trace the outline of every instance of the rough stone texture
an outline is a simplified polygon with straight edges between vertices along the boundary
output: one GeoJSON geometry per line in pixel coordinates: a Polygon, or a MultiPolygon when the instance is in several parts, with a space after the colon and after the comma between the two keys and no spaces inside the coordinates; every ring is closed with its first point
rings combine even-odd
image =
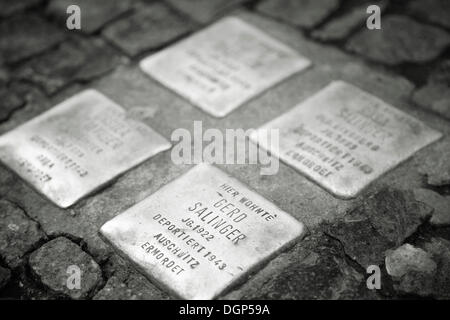
{"type": "Polygon", "coordinates": [[[375,31],[366,29],[361,31],[351,38],[347,44],[347,49],[375,61],[390,65],[392,65],[409,62],[418,63],[423,63],[431,60],[439,56],[442,52],[450,43],[450,35],[446,32],[435,27],[419,23],[406,16],[393,15],[383,16],[382,26],[382,30],[375,31]]]}
{"type": "Polygon", "coordinates": [[[443,299],[447,300],[450,299],[450,242],[441,238],[433,238],[429,243],[424,244],[424,249],[432,255],[433,259],[437,265],[437,271],[434,280],[433,292],[433,296],[438,299],[443,299]]]}
{"type": "Polygon", "coordinates": [[[81,38],[64,42],[56,49],[38,57],[26,63],[15,73],[14,77],[24,80],[31,81],[43,89],[49,95],[56,93],[59,89],[76,81],[85,82],[106,73],[114,68],[121,62],[120,58],[112,48],[106,44],[100,39],[85,40],[81,38]]]}
{"type": "MultiPolygon", "coordinates": [[[[329,21],[322,27],[312,32],[312,36],[317,39],[323,41],[336,41],[345,39],[352,32],[358,29],[366,28],[366,22],[368,15],[366,11],[369,4],[370,3],[365,3],[365,4],[357,6],[353,8],[348,12],[329,21]]],[[[374,1],[370,2],[371,5],[378,5],[383,13],[386,8],[388,1],[386,0],[380,1],[374,1]]]]}
{"type": "Polygon", "coordinates": [[[49,14],[55,17],[64,25],[65,25],[68,16],[67,9],[70,5],[79,5],[81,12],[81,32],[89,34],[93,33],[101,29],[106,24],[128,11],[131,8],[132,0],[53,0],[48,3],[47,11],[49,14]]]}
{"type": "Polygon", "coordinates": [[[77,245],[71,241],[63,237],[59,237],[47,243],[30,255],[29,262],[30,268],[38,279],[46,286],[56,293],[75,299],[85,298],[95,290],[98,285],[102,283],[102,274],[99,265],[77,245]],[[69,289],[67,282],[71,275],[68,271],[70,266],[77,266],[81,271],[80,289],[69,289]]]}
{"type": "Polygon", "coordinates": [[[8,283],[10,279],[11,273],[9,269],[4,268],[0,266],[0,290],[2,290],[8,283]]]}
{"type": "Polygon", "coordinates": [[[352,299],[377,298],[375,293],[367,289],[364,276],[347,263],[345,256],[339,243],[321,233],[313,233],[298,244],[288,252],[275,259],[262,271],[237,290],[224,297],[228,299],[352,299]]]}
{"type": "Polygon", "coordinates": [[[65,38],[65,33],[52,25],[38,16],[33,14],[15,16],[11,19],[5,20],[0,23],[0,65],[2,60],[7,63],[14,63],[42,52],[61,41],[65,38]]]}
{"type": "Polygon", "coordinates": [[[438,24],[445,27],[450,28],[450,2],[446,0],[414,0],[408,2],[408,10],[418,17],[430,22],[438,24]]]}
{"type": "Polygon", "coordinates": [[[16,13],[32,7],[36,6],[42,2],[42,0],[0,0],[0,17],[8,17],[16,13]]]}
{"type": "Polygon", "coordinates": [[[419,248],[416,248],[410,244],[406,244],[394,250],[388,250],[385,261],[388,274],[393,277],[395,283],[394,285],[395,289],[403,293],[410,294],[417,294],[421,296],[429,296],[433,291],[433,285],[435,273],[436,273],[437,265],[432,258],[432,255],[419,248]]]}
{"type": "Polygon", "coordinates": [[[27,217],[21,209],[9,201],[4,200],[0,200],[0,256],[6,263],[9,267],[14,268],[18,267],[23,261],[22,259],[24,255],[34,249],[45,237],[43,233],[39,228],[38,224],[27,217]]]}
{"type": "Polygon", "coordinates": [[[426,180],[428,185],[436,187],[442,187],[450,185],[450,161],[447,160],[450,159],[450,139],[448,137],[433,145],[426,160],[418,164],[419,168],[419,172],[426,176],[426,180]]]}
{"type": "Polygon", "coordinates": [[[171,298],[167,294],[157,288],[143,276],[121,259],[114,256],[115,259],[120,261],[119,265],[114,266],[114,272],[108,280],[105,286],[95,295],[93,299],[98,300],[163,300],[171,298]]]}
{"type": "Polygon", "coordinates": [[[450,196],[445,197],[431,190],[427,189],[420,188],[414,190],[414,195],[416,200],[426,204],[433,209],[432,218],[431,216],[430,222],[432,225],[439,226],[445,226],[450,225],[450,196]]]}
{"type": "Polygon", "coordinates": [[[119,21],[106,28],[103,33],[106,38],[122,50],[128,55],[133,57],[146,51],[152,49],[157,49],[169,42],[173,41],[192,30],[194,25],[189,21],[182,21],[176,13],[163,4],[156,3],[137,9],[136,13],[128,19],[119,21]]]}
{"type": "Polygon", "coordinates": [[[244,3],[249,0],[166,0],[166,2],[179,11],[189,16],[194,20],[200,23],[206,23],[216,18],[225,14],[230,10],[240,4],[244,3]]]}
{"type": "Polygon", "coordinates": [[[340,0],[265,0],[258,5],[257,9],[262,13],[268,16],[305,28],[312,28],[320,23],[339,7],[340,0]]]}
{"type": "Polygon", "coordinates": [[[415,200],[411,192],[404,191],[386,188],[366,199],[354,210],[350,212],[341,220],[332,225],[328,230],[329,234],[337,239],[343,244],[345,252],[362,266],[366,268],[370,265],[381,265],[384,259],[384,252],[389,249],[400,245],[404,240],[415,232],[417,228],[432,211],[431,208],[415,200]]]}
{"type": "Polygon", "coordinates": [[[417,295],[425,297],[431,297],[439,299],[450,299],[450,242],[441,238],[433,238],[428,242],[424,243],[421,248],[417,248],[409,244],[406,244],[394,250],[387,252],[386,259],[386,268],[389,275],[391,275],[394,281],[394,288],[402,294],[417,295]]]}
{"type": "Polygon", "coordinates": [[[22,107],[25,103],[25,99],[16,92],[15,92],[14,88],[5,85],[0,87],[0,122],[8,119],[14,111],[22,107]]]}
{"type": "Polygon", "coordinates": [[[444,60],[434,71],[429,78],[426,85],[415,91],[413,97],[414,102],[425,109],[428,109],[450,120],[450,60],[444,60]]]}

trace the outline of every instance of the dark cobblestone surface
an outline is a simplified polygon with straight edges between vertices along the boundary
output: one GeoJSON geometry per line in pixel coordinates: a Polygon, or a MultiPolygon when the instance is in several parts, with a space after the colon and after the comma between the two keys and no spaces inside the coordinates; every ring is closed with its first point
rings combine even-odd
{"type": "Polygon", "coordinates": [[[159,48],[165,44],[173,41],[192,30],[194,24],[189,21],[183,21],[179,15],[163,4],[157,3],[137,9],[136,13],[127,19],[118,22],[105,29],[104,36],[115,45],[122,50],[128,55],[132,57],[149,50],[159,48]]]}
{"type": "Polygon", "coordinates": [[[164,0],[169,4],[176,9],[185,14],[194,20],[200,23],[206,23],[225,14],[231,10],[246,2],[250,2],[247,0],[164,0]]]}
{"type": "Polygon", "coordinates": [[[7,20],[0,22],[0,61],[4,61],[7,63],[14,63],[42,52],[50,48],[64,39],[65,33],[56,27],[47,22],[41,17],[37,15],[19,15],[7,20]]]}
{"type": "Polygon", "coordinates": [[[383,32],[373,32],[370,30],[363,30],[351,38],[347,45],[347,49],[365,56],[370,59],[390,65],[392,65],[409,62],[421,63],[433,60],[439,56],[450,43],[450,34],[440,29],[418,23],[410,18],[397,15],[390,15],[383,18],[383,32]]]}
{"type": "Polygon", "coordinates": [[[258,5],[258,9],[261,13],[304,28],[311,28],[317,25],[323,21],[334,11],[338,8],[340,0],[285,0],[287,1],[279,0],[264,0],[258,5]]]}
{"type": "Polygon", "coordinates": [[[4,268],[0,266],[0,290],[2,290],[8,283],[10,279],[11,273],[9,269],[4,268]]]}
{"type": "Polygon", "coordinates": [[[68,296],[75,299],[85,298],[97,288],[102,283],[102,274],[99,265],[77,245],[64,237],[59,237],[47,243],[30,255],[29,262],[30,268],[39,281],[53,291],[60,294],[68,296]],[[67,287],[67,282],[69,278],[71,265],[79,268],[81,272],[80,289],[67,287]]]}
{"type": "MultiPolygon", "coordinates": [[[[382,0],[378,1],[332,0],[130,0],[126,1],[76,0],[0,0],[0,133],[5,133],[85,88],[95,88],[123,106],[131,117],[138,118],[169,139],[175,128],[191,129],[193,120],[202,120],[204,128],[255,128],[281,114],[319,90],[332,80],[341,79],[357,85],[443,133],[444,138],[421,151],[372,183],[360,196],[352,200],[337,199],[288,166],[281,164],[277,176],[260,176],[259,166],[233,165],[220,166],[306,225],[311,233],[238,284],[220,298],[241,299],[394,299],[406,297],[444,299],[450,298],[450,199],[450,100],[449,91],[450,33],[448,0],[382,0]],[[312,61],[313,65],[305,72],[293,76],[255,98],[222,120],[211,117],[142,73],[138,66],[140,58],[163,48],[227,14],[234,14],[285,43],[312,61]],[[70,4],[80,4],[82,11],[82,31],[68,31],[65,27],[66,7],[70,4]],[[382,6],[382,30],[366,30],[367,5],[375,3],[382,6]],[[368,290],[366,266],[378,264],[382,272],[382,290],[368,290]]],[[[190,166],[175,166],[168,151],[152,158],[67,210],[57,208],[0,164],[0,298],[39,299],[172,299],[169,295],[145,278],[127,261],[119,257],[97,234],[100,226],[188,170],[190,166]],[[66,285],[67,269],[71,264],[82,268],[81,290],[69,290],[66,285]]]]}
{"type": "Polygon", "coordinates": [[[28,252],[35,248],[38,244],[44,240],[45,236],[40,229],[38,224],[26,216],[23,210],[11,202],[4,200],[0,200],[0,257],[12,268],[18,267],[23,262],[22,259],[28,252]]]}
{"type": "Polygon", "coordinates": [[[78,5],[83,14],[82,19],[83,26],[81,30],[82,32],[90,34],[99,30],[109,22],[114,20],[128,11],[132,9],[132,0],[111,0],[107,1],[103,0],[51,0],[47,7],[47,13],[55,18],[65,24],[67,17],[67,8],[71,5],[78,5]]]}
{"type": "Polygon", "coordinates": [[[59,47],[24,64],[13,76],[19,79],[32,82],[43,89],[48,95],[52,95],[64,87],[74,82],[86,82],[102,75],[113,69],[121,63],[121,59],[111,47],[106,44],[103,40],[99,39],[86,40],[82,38],[77,38],[62,43],[59,47]]]}

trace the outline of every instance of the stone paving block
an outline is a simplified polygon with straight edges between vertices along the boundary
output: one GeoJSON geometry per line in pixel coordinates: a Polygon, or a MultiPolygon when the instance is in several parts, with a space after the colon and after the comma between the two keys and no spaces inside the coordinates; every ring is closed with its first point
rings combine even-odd
{"type": "Polygon", "coordinates": [[[23,80],[31,81],[43,89],[48,95],[52,95],[62,88],[76,81],[85,82],[102,75],[115,68],[122,60],[115,50],[101,40],[96,38],[88,40],[81,38],[64,41],[58,48],[33,59],[26,63],[15,72],[14,77],[23,80]]]}
{"type": "Polygon", "coordinates": [[[18,267],[23,262],[22,258],[29,252],[34,249],[37,245],[45,239],[45,234],[40,229],[37,223],[27,217],[23,210],[14,204],[6,200],[0,200],[0,257],[7,263],[9,267],[14,268],[18,267]]]}
{"type": "Polygon", "coordinates": [[[189,16],[194,20],[200,23],[206,23],[222,15],[233,8],[248,1],[249,0],[166,0],[166,2],[179,11],[189,16]]]}
{"type": "Polygon", "coordinates": [[[420,202],[416,201],[412,193],[404,191],[387,188],[362,201],[361,205],[354,210],[348,213],[343,219],[336,222],[328,229],[328,233],[343,244],[345,252],[353,259],[359,263],[362,267],[366,268],[370,265],[378,265],[382,264],[384,257],[384,252],[403,243],[404,240],[413,234],[420,225],[431,215],[433,209],[420,202]]]}
{"type": "Polygon", "coordinates": [[[0,266],[0,290],[2,290],[8,283],[10,279],[11,275],[11,273],[9,269],[4,268],[0,266]]]}
{"type": "Polygon", "coordinates": [[[370,30],[366,29],[361,31],[352,37],[347,43],[346,48],[351,51],[366,57],[371,60],[390,65],[400,64],[408,62],[415,63],[422,63],[430,61],[439,56],[446,48],[450,43],[450,34],[441,29],[432,26],[419,23],[408,17],[397,15],[389,15],[383,17],[381,30],[370,30]]]}
{"type": "Polygon", "coordinates": [[[95,300],[165,300],[170,298],[167,294],[156,287],[146,278],[118,256],[114,255],[110,260],[120,261],[119,263],[115,263],[113,267],[114,271],[107,281],[105,286],[92,298],[95,300]]]}
{"type": "Polygon", "coordinates": [[[257,9],[260,12],[266,15],[303,28],[312,28],[319,24],[339,7],[340,0],[265,0],[258,4],[257,9]]]}
{"type": "Polygon", "coordinates": [[[301,241],[291,250],[275,259],[264,269],[235,291],[225,296],[225,299],[300,299],[378,299],[377,295],[366,287],[366,282],[364,276],[346,262],[345,256],[338,242],[318,232],[315,232],[301,241]]]}
{"type": "Polygon", "coordinates": [[[183,20],[175,11],[160,3],[156,3],[136,9],[137,12],[127,19],[119,21],[107,27],[102,33],[109,41],[122,50],[129,56],[134,57],[146,51],[153,49],[157,49],[170,42],[174,41],[192,30],[195,26],[193,22],[183,20]]]}
{"type": "Polygon", "coordinates": [[[417,166],[420,173],[425,176],[427,184],[434,187],[444,187],[450,185],[450,161],[447,160],[450,159],[450,138],[446,137],[446,138],[437,143],[431,147],[426,161],[418,162],[417,166]]]}
{"type": "Polygon", "coordinates": [[[42,0],[0,0],[0,17],[8,17],[16,13],[32,7],[34,7],[42,3],[42,0]]]}
{"type": "Polygon", "coordinates": [[[436,263],[438,267],[437,268],[436,276],[434,279],[433,294],[434,298],[447,300],[450,299],[450,241],[440,238],[432,238],[429,242],[424,244],[423,248],[432,255],[433,259],[436,263]]]}
{"type": "Polygon", "coordinates": [[[4,61],[7,63],[14,63],[42,52],[50,48],[60,42],[65,38],[66,34],[62,31],[39,16],[34,14],[23,15],[15,16],[10,19],[0,22],[0,61],[4,61]]]}
{"type": "Polygon", "coordinates": [[[441,238],[433,238],[421,245],[421,249],[408,244],[406,244],[394,250],[388,251],[386,257],[386,268],[389,275],[394,279],[394,288],[402,294],[412,294],[424,297],[432,297],[438,299],[449,299],[450,295],[450,242],[441,238]]]}
{"type": "Polygon", "coordinates": [[[414,92],[412,99],[416,104],[425,109],[436,113],[450,120],[450,60],[444,60],[432,73],[425,85],[414,92]]]}
{"type": "Polygon", "coordinates": [[[76,244],[62,236],[47,243],[31,254],[29,261],[30,268],[39,281],[56,293],[75,299],[87,298],[102,282],[102,273],[98,264],[76,244]],[[77,267],[81,271],[80,284],[80,290],[67,284],[71,281],[70,276],[74,275],[69,267],[77,267]]]}
{"type": "Polygon", "coordinates": [[[12,87],[5,85],[0,87],[0,122],[7,120],[11,115],[14,111],[24,106],[26,102],[24,98],[16,92],[13,86],[12,87]]]}
{"type": "Polygon", "coordinates": [[[79,5],[81,12],[81,32],[89,34],[96,32],[109,22],[114,20],[131,9],[132,4],[132,0],[51,0],[47,7],[47,13],[59,20],[65,27],[66,20],[68,16],[67,9],[71,5],[79,5]]]}
{"type": "Polygon", "coordinates": [[[446,0],[414,0],[408,2],[407,7],[408,10],[418,17],[430,22],[440,25],[447,28],[450,28],[450,2],[446,0]]]}
{"type": "Polygon", "coordinates": [[[414,195],[416,200],[426,204],[433,209],[432,216],[430,220],[430,225],[441,226],[446,226],[450,225],[450,196],[443,196],[429,189],[420,188],[414,190],[414,195]]]}
{"type": "Polygon", "coordinates": [[[388,274],[395,280],[394,288],[399,291],[407,294],[410,293],[416,294],[422,296],[430,296],[433,290],[433,282],[437,267],[437,263],[432,259],[432,255],[420,248],[417,248],[409,244],[406,244],[394,250],[387,250],[385,262],[388,274]]]}
{"type": "Polygon", "coordinates": [[[387,7],[388,1],[386,0],[382,0],[380,1],[373,1],[352,8],[347,12],[342,15],[332,19],[319,29],[313,31],[311,34],[313,38],[323,41],[334,41],[343,40],[355,30],[359,30],[366,27],[366,22],[368,15],[366,11],[369,5],[378,5],[383,13],[387,7]]]}

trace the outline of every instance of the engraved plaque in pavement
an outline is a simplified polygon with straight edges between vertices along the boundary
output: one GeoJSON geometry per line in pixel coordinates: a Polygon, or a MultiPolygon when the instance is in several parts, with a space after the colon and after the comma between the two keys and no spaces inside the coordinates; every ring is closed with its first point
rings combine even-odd
{"type": "Polygon", "coordinates": [[[258,194],[250,190],[246,186],[214,166],[206,164],[199,164],[185,174],[165,186],[149,197],[103,225],[100,232],[104,238],[124,256],[129,259],[145,274],[155,282],[176,296],[185,299],[214,299],[242,277],[246,275],[303,234],[303,225],[292,217],[258,194]]]}
{"type": "Polygon", "coordinates": [[[122,173],[158,153],[171,147],[167,140],[142,122],[128,118],[124,109],[100,93],[94,90],[86,90],[70,98],[46,112],[0,137],[0,160],[40,192],[59,206],[65,208],[70,206],[83,197],[91,193],[122,173]]]}
{"type": "Polygon", "coordinates": [[[269,36],[262,31],[236,17],[227,17],[198,33],[160,52],[148,57],[141,62],[141,68],[152,77],[188,100],[193,104],[210,114],[217,117],[223,117],[261,92],[293,74],[309,66],[310,61],[279,41],[269,36]]]}
{"type": "Polygon", "coordinates": [[[391,106],[374,96],[350,84],[340,81],[335,81],[291,110],[261,127],[250,138],[266,150],[271,150],[262,139],[258,142],[258,134],[266,129],[279,129],[280,141],[278,150],[272,150],[280,159],[335,195],[342,198],[353,198],[371,182],[409,157],[422,148],[440,138],[441,134],[418,120],[391,106]]]}

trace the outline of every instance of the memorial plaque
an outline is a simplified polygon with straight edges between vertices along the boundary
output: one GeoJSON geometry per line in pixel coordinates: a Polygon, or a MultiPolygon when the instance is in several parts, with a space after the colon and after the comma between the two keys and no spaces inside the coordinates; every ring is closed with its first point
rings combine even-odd
{"type": "Polygon", "coordinates": [[[311,62],[292,49],[253,26],[235,17],[227,17],[191,37],[145,59],[141,63],[141,68],[152,77],[188,100],[193,104],[216,117],[222,117],[271,86],[279,82],[283,79],[309,66],[311,62]]]}
{"type": "Polygon", "coordinates": [[[154,281],[178,297],[185,299],[213,299],[242,277],[298,238],[303,233],[303,225],[273,204],[214,166],[206,164],[199,164],[188,172],[120,215],[103,225],[100,232],[121,254],[132,261],[140,270],[154,281]]]}
{"type": "Polygon", "coordinates": [[[251,136],[251,140],[258,143],[262,148],[269,150],[281,159],[330,192],[341,198],[353,198],[372,181],[400,163],[425,146],[440,138],[441,134],[412,117],[354,86],[341,81],[336,81],[283,115],[264,125],[251,136]],[[268,129],[279,129],[280,141],[278,150],[272,150],[263,139],[257,137],[268,129]]]}
{"type": "Polygon", "coordinates": [[[112,179],[154,155],[169,148],[170,144],[166,139],[141,122],[128,118],[125,111],[118,105],[95,90],[86,90],[70,98],[48,111],[6,134],[0,137],[0,160],[40,192],[59,206],[65,208],[70,206],[83,197],[91,193],[112,179]]]}

